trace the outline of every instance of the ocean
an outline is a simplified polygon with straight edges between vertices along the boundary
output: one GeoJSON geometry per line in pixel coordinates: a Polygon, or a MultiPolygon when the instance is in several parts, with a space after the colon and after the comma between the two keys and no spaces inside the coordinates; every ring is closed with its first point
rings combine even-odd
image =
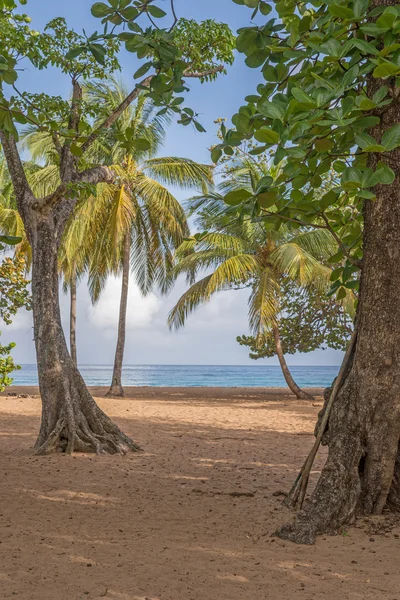
{"type": "MultiPolygon", "coordinates": [[[[184,387],[287,387],[279,366],[255,365],[236,366],[198,365],[126,365],[123,370],[123,386],[184,387]]],[[[292,366],[290,370],[296,382],[302,387],[325,387],[331,384],[338,372],[339,367],[333,366],[292,366]]],[[[112,372],[112,365],[80,365],[80,371],[87,385],[106,386],[110,384],[112,372]]],[[[29,386],[38,384],[38,378],[36,364],[21,365],[22,369],[12,374],[14,378],[14,385],[22,385],[29,386]]]]}

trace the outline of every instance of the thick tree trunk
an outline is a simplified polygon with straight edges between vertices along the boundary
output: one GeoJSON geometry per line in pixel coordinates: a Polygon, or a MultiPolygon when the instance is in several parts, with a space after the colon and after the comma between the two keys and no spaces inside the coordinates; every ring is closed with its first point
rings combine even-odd
{"type": "MultiPolygon", "coordinates": [[[[400,150],[396,149],[385,160],[396,173],[394,184],[375,186],[376,200],[365,202],[364,221],[364,253],[357,321],[358,335],[351,366],[332,408],[325,437],[329,450],[327,461],[320,478],[308,504],[298,515],[294,523],[283,527],[278,533],[281,537],[300,543],[313,543],[317,533],[334,532],[360,514],[380,514],[386,506],[395,511],[400,511],[400,456],[399,449],[400,427],[400,184],[400,150]]],[[[379,142],[383,131],[400,121],[400,108],[395,102],[383,116],[382,123],[371,132],[379,142]]],[[[370,94],[376,91],[381,83],[378,79],[369,82],[370,94]]],[[[375,167],[381,157],[375,155],[370,158],[370,166],[375,167]]]]}
{"type": "Polygon", "coordinates": [[[40,432],[36,444],[36,454],[45,454],[58,451],[69,453],[75,451],[105,453],[121,453],[131,450],[139,450],[138,446],[124,434],[118,428],[98,407],[89,392],[68,351],[61,323],[58,292],[57,254],[58,246],[56,231],[53,217],[46,215],[38,215],[32,230],[31,240],[33,255],[32,288],[35,339],[39,377],[39,382],[43,408],[40,432]]]}
{"type": "Polygon", "coordinates": [[[77,366],[77,356],[76,333],[76,318],[77,296],[77,281],[75,267],[74,265],[72,273],[70,284],[70,352],[72,360],[75,366],[77,366]]]}
{"type": "Polygon", "coordinates": [[[315,398],[313,396],[303,391],[297,384],[293,378],[286,362],[282,348],[280,336],[278,327],[274,325],[273,330],[276,351],[283,374],[286,382],[290,390],[295,394],[298,399],[303,399],[312,400],[315,398]]]}
{"type": "Polygon", "coordinates": [[[110,388],[106,395],[108,397],[124,397],[124,391],[122,385],[122,371],[126,333],[126,326],[127,306],[129,285],[130,263],[131,235],[127,233],[124,240],[123,257],[123,266],[122,283],[120,305],[117,342],[112,379],[110,388]]]}

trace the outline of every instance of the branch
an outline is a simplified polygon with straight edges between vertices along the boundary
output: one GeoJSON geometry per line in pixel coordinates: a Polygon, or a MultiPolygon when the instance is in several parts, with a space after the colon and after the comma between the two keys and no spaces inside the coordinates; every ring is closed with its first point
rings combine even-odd
{"type": "Polygon", "coordinates": [[[352,264],[360,269],[362,269],[363,264],[362,261],[351,256],[349,252],[340,239],[340,238],[331,226],[328,219],[324,213],[320,214],[326,224],[326,228],[331,234],[337,243],[340,249],[347,258],[352,264]]]}
{"type": "MultiPolygon", "coordinates": [[[[60,162],[60,174],[62,182],[68,182],[72,180],[76,174],[76,159],[71,152],[69,143],[65,140],[61,153],[60,162]]],[[[72,80],[73,90],[68,126],[69,129],[78,132],[78,130],[81,114],[82,89],[75,78],[72,80]]]]}
{"type": "Polygon", "coordinates": [[[171,8],[174,20],[174,21],[169,30],[169,32],[173,32],[172,31],[175,27],[178,21],[178,19],[175,8],[174,1],[175,0],[171,0],[171,8]]]}
{"type": "Polygon", "coordinates": [[[90,184],[95,185],[99,183],[113,183],[116,177],[115,173],[111,168],[104,166],[98,166],[86,170],[79,173],[77,178],[74,179],[74,184],[75,182],[82,183],[86,183],[90,184]]]}
{"type": "Polygon", "coordinates": [[[193,72],[189,71],[189,70],[184,72],[184,77],[191,78],[203,78],[224,71],[224,67],[225,66],[221,65],[220,66],[201,72],[193,72]]]}
{"type": "Polygon", "coordinates": [[[15,139],[10,135],[5,134],[4,132],[0,130],[0,139],[6,159],[9,171],[16,196],[17,201],[22,201],[27,192],[33,197],[33,193],[28,183],[21,159],[19,153],[15,139]]]}
{"type": "Polygon", "coordinates": [[[54,130],[51,134],[52,140],[56,150],[59,155],[61,155],[62,151],[62,146],[58,137],[57,133],[55,133],[54,130]]]}
{"type": "MultiPolygon", "coordinates": [[[[80,173],[76,174],[70,184],[81,183],[87,183],[93,185],[100,183],[112,183],[115,179],[115,174],[110,168],[103,166],[99,166],[86,170],[80,173]]],[[[33,201],[32,208],[38,212],[49,210],[57,205],[66,197],[68,190],[68,183],[61,183],[53,193],[43,198],[33,201]]]]}
{"type": "Polygon", "coordinates": [[[154,75],[150,75],[137,85],[135,87],[132,91],[121,103],[107,118],[103,123],[92,132],[86,141],[81,147],[83,151],[87,150],[105,129],[109,129],[118,119],[121,115],[139,95],[143,87],[149,87],[151,81],[154,75]]]}

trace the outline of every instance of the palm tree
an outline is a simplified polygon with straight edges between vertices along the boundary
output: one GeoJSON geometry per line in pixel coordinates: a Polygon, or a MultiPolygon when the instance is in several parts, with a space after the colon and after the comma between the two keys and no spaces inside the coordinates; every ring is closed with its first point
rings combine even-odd
{"type": "Polygon", "coordinates": [[[306,287],[312,285],[327,290],[331,270],[321,262],[335,252],[335,247],[328,232],[320,230],[293,229],[290,225],[268,228],[263,221],[250,218],[240,221],[235,218],[235,208],[227,206],[223,199],[227,192],[246,188],[252,195],[261,178],[268,176],[264,166],[248,161],[240,161],[215,191],[197,197],[188,202],[190,214],[197,213],[197,226],[208,233],[183,242],[176,252],[176,265],[171,277],[175,278],[184,273],[192,286],[183,294],[169,315],[169,326],[177,328],[183,326],[189,314],[219,291],[249,286],[249,326],[261,346],[267,334],[272,332],[279,361],[287,385],[298,398],[313,398],[298,387],[291,374],[282,351],[279,328],[281,285],[283,278],[289,278],[298,285],[306,287]],[[198,279],[200,271],[207,271],[205,277],[198,279]]]}
{"type": "MultiPolygon", "coordinates": [[[[130,274],[132,270],[142,294],[148,294],[155,284],[164,290],[164,282],[173,262],[172,253],[189,233],[185,212],[179,203],[163,184],[171,184],[184,188],[202,185],[204,190],[212,181],[211,166],[198,164],[190,160],[176,157],[154,158],[161,145],[170,119],[168,114],[157,115],[151,103],[141,96],[120,118],[101,141],[94,144],[89,155],[85,157],[86,163],[102,163],[112,167],[117,175],[117,181],[114,185],[99,184],[95,194],[79,202],[66,229],[59,257],[60,272],[63,276],[64,290],[70,289],[70,353],[76,363],[76,285],[86,272],[89,276],[89,287],[93,303],[98,300],[109,276],[122,273],[121,295],[117,342],[112,380],[108,395],[122,396],[122,368],[125,343],[127,303],[130,274]],[[133,144],[128,149],[125,144],[127,132],[133,144]]],[[[45,193],[49,193],[57,184],[58,170],[55,163],[58,159],[47,135],[27,130],[24,142],[34,160],[44,162],[45,167],[33,175],[32,186],[43,194],[43,186],[47,186],[45,193]]],[[[108,82],[88,83],[84,91],[85,98],[95,109],[96,119],[100,124],[104,112],[119,105],[126,91],[121,83],[114,79],[108,82]]]]}
{"type": "MultiPolygon", "coordinates": [[[[112,380],[107,396],[123,396],[122,371],[126,332],[127,304],[130,274],[133,273],[140,290],[146,296],[156,285],[163,291],[167,290],[168,275],[173,263],[173,252],[189,234],[185,211],[165,185],[169,184],[183,188],[202,185],[204,192],[212,182],[212,168],[184,158],[170,157],[154,157],[162,142],[169,119],[168,115],[156,115],[153,106],[143,97],[139,97],[137,103],[124,113],[99,146],[94,146],[91,159],[111,165],[118,177],[117,183],[110,185],[104,184],[97,186],[95,207],[91,214],[92,223],[88,246],[92,254],[89,260],[89,287],[93,302],[97,301],[109,275],[122,273],[122,281],[117,341],[112,380]],[[127,133],[133,142],[129,148],[126,143],[127,133]]],[[[86,98],[97,107],[98,121],[102,122],[102,114],[119,105],[126,92],[120,83],[114,80],[110,83],[101,82],[89,84],[85,90],[86,98]]]]}

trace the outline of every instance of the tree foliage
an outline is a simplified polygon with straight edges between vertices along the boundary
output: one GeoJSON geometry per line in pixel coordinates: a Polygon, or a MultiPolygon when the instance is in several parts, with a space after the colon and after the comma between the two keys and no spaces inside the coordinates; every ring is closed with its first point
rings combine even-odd
{"type": "Polygon", "coordinates": [[[180,299],[169,315],[170,326],[181,327],[188,315],[200,305],[209,301],[215,292],[242,287],[249,287],[249,325],[258,343],[262,343],[264,337],[270,333],[279,315],[282,294],[281,283],[283,279],[294,281],[303,289],[313,285],[319,289],[326,289],[332,271],[322,263],[331,255],[334,244],[326,231],[292,230],[285,225],[277,231],[266,227],[264,223],[246,218],[235,219],[235,214],[238,198],[251,196],[267,180],[272,179],[263,161],[259,163],[242,159],[227,167],[226,177],[217,189],[188,201],[190,213],[197,215],[196,223],[199,228],[205,231],[187,239],[176,252],[177,263],[172,277],[185,273],[191,286],[180,299]],[[202,271],[205,276],[199,280],[202,271]]]}
{"type": "MultiPolygon", "coordinates": [[[[345,351],[353,329],[352,319],[344,306],[333,298],[314,288],[310,287],[306,289],[297,287],[293,282],[287,280],[281,283],[281,292],[280,313],[278,317],[278,324],[283,354],[307,353],[319,349],[331,348],[345,351]]],[[[241,335],[237,339],[240,345],[247,346],[250,350],[249,357],[254,360],[273,357],[276,353],[276,346],[272,333],[264,336],[262,346],[254,336],[241,335]]]]}
{"type": "Polygon", "coordinates": [[[255,139],[259,144],[250,152],[255,155],[273,148],[275,165],[283,162],[282,171],[250,197],[240,199],[238,211],[273,222],[277,228],[282,223],[290,222],[294,226],[300,222],[325,227],[339,242],[339,251],[331,262],[340,264],[334,273],[334,288],[340,297],[345,296],[344,288],[357,289],[359,279],[354,275],[361,263],[362,213],[364,201],[375,199],[375,186],[390,184],[395,176],[390,160],[390,152],[400,145],[400,124],[395,124],[382,134],[380,127],[381,119],[390,105],[398,100],[398,78],[400,67],[398,36],[400,29],[400,6],[373,5],[368,0],[313,2],[283,1],[272,3],[256,0],[233,0],[261,14],[262,25],[241,28],[238,32],[237,50],[245,54],[247,67],[261,70],[264,80],[232,119],[234,129],[225,129],[223,141],[214,148],[213,157],[216,162],[224,152],[230,152],[244,140],[255,139]],[[335,173],[335,186],[321,197],[316,197],[323,178],[328,172],[335,173]]]}
{"type": "MultiPolygon", "coordinates": [[[[11,324],[12,318],[20,308],[31,309],[31,300],[29,291],[27,289],[29,282],[24,276],[25,268],[25,263],[23,259],[19,257],[12,258],[6,257],[0,265],[0,317],[5,324],[11,324]]],[[[0,343],[0,392],[12,383],[13,379],[9,376],[11,372],[21,369],[14,362],[10,354],[11,350],[15,347],[15,343],[11,343],[5,346],[0,343]]],[[[1,239],[6,236],[0,236],[1,239]]]]}

